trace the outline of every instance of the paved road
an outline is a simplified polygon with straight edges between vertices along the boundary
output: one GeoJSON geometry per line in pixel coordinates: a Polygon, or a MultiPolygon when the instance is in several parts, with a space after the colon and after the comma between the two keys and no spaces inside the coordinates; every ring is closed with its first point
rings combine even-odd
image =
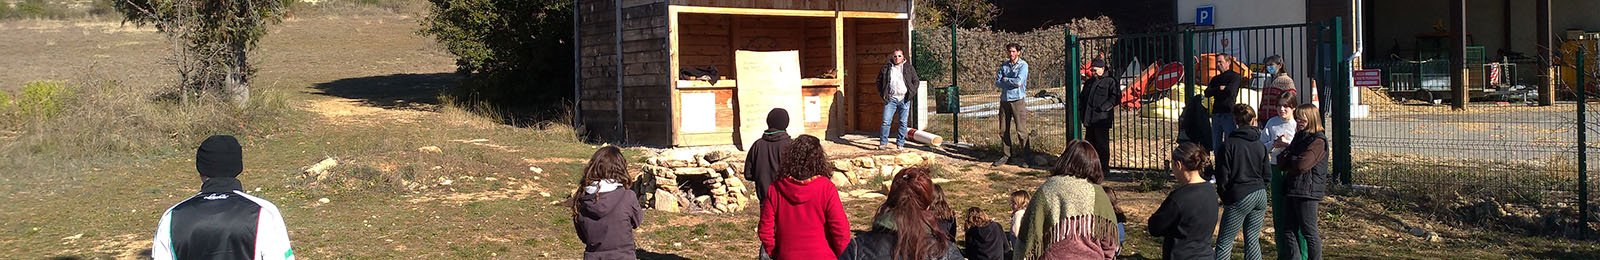
{"type": "MultiPolygon", "coordinates": [[[[1373,117],[1352,120],[1352,146],[1359,152],[1406,153],[1432,156],[1474,159],[1528,159],[1562,157],[1574,158],[1576,154],[1575,114],[1570,111],[1487,112],[1477,113],[1412,113],[1393,115],[1377,114],[1373,117]]],[[[1591,129],[1589,134],[1591,143],[1600,132],[1591,129]]]]}

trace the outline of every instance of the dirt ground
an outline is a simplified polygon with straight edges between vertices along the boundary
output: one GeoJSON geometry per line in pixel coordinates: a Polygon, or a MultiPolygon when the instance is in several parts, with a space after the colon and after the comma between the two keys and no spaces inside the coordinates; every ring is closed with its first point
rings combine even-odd
{"type": "MultiPolygon", "coordinates": [[[[455,81],[453,59],[416,32],[414,17],[392,16],[299,16],[272,27],[259,52],[257,86],[290,92],[291,102],[304,113],[283,132],[244,138],[247,170],[241,177],[248,191],[276,203],[286,216],[296,253],[303,259],[399,259],[571,259],[581,257],[582,245],[572,233],[572,221],[562,201],[576,188],[572,182],[597,144],[579,143],[568,130],[511,127],[440,105],[435,96],[455,81]],[[302,174],[306,167],[326,158],[340,161],[330,180],[317,181],[302,174]]],[[[159,155],[108,155],[113,161],[59,165],[51,172],[26,175],[0,172],[0,254],[25,258],[101,258],[136,259],[147,252],[160,213],[197,190],[190,147],[174,147],[159,155]]],[[[1433,259],[1446,258],[1597,258],[1600,253],[1594,242],[1487,231],[1438,221],[1360,197],[1336,196],[1324,204],[1329,258],[1433,259]],[[1408,234],[1405,227],[1423,227],[1443,238],[1434,242],[1408,234]]],[[[174,74],[160,63],[168,44],[151,30],[112,26],[103,21],[0,21],[0,80],[0,88],[14,88],[29,80],[111,77],[129,84],[165,84],[174,74]]],[[[681,214],[650,211],[637,233],[640,258],[652,259],[754,257],[756,211],[724,214],[681,214]]],[[[953,180],[945,185],[954,208],[980,207],[1002,222],[1008,222],[1007,193],[1036,187],[1043,181],[1044,169],[1011,166],[989,167],[984,150],[941,151],[939,177],[953,180]]],[[[1129,240],[1124,259],[1160,258],[1160,240],[1146,234],[1143,223],[1169,191],[1163,173],[1114,173],[1109,184],[1119,195],[1118,203],[1129,210],[1129,240]]],[[[846,198],[844,202],[855,230],[862,230],[881,199],[846,198]]],[[[826,146],[834,154],[873,153],[861,149],[874,140],[855,138],[826,146]]],[[[636,160],[644,148],[629,148],[626,153],[636,160]]]]}

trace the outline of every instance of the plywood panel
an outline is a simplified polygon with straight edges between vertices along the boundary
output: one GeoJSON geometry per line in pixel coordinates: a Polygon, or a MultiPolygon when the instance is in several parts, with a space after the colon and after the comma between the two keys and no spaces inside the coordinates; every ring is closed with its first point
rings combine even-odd
{"type": "MultiPolygon", "coordinates": [[[[737,70],[743,72],[745,76],[738,81],[737,96],[738,126],[739,145],[747,150],[750,142],[760,137],[765,127],[765,115],[773,108],[783,108],[790,112],[790,119],[801,118],[801,80],[799,70],[799,53],[794,51],[759,52],[754,51],[736,51],[737,70]]],[[[795,136],[806,133],[803,124],[790,124],[788,132],[795,136]]]]}

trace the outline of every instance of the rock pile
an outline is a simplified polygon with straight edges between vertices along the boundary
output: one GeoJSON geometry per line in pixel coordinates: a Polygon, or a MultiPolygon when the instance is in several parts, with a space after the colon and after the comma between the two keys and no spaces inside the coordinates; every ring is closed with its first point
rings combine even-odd
{"type": "Polygon", "coordinates": [[[646,204],[657,210],[672,212],[708,212],[713,213],[736,212],[744,210],[755,201],[751,198],[753,192],[743,178],[744,165],[742,153],[723,150],[715,150],[702,152],[686,150],[672,150],[648,159],[641,172],[652,176],[657,190],[645,195],[646,204]]]}
{"type": "MultiPolygon", "coordinates": [[[[648,158],[639,168],[643,170],[636,181],[652,182],[655,187],[653,191],[643,193],[642,198],[647,207],[666,212],[719,213],[739,212],[753,207],[756,202],[753,185],[744,178],[744,153],[727,150],[698,151],[689,149],[666,150],[659,155],[648,158]]],[[[828,177],[843,191],[845,186],[868,185],[886,193],[893,175],[906,168],[935,162],[936,155],[928,152],[908,152],[896,154],[869,155],[831,159],[830,163],[834,171],[828,177]]],[[[856,197],[870,196],[852,194],[856,197]]]]}
{"type": "Polygon", "coordinates": [[[852,185],[881,185],[880,190],[888,191],[888,181],[901,170],[918,165],[934,163],[937,156],[933,153],[923,152],[907,152],[907,153],[864,156],[834,159],[830,161],[834,171],[831,176],[831,180],[839,187],[844,187],[852,185]]]}

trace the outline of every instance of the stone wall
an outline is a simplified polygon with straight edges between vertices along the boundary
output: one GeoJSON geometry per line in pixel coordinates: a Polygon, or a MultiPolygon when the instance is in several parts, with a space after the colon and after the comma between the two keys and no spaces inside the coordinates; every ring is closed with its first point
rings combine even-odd
{"type": "Polygon", "coordinates": [[[935,163],[936,155],[928,152],[908,152],[896,154],[888,154],[838,158],[830,161],[834,169],[831,180],[842,190],[846,187],[857,185],[873,185],[886,193],[888,189],[888,181],[892,179],[893,175],[906,168],[926,164],[935,163]]]}
{"type": "MultiPolygon", "coordinates": [[[[642,171],[639,180],[648,181],[652,179],[656,187],[654,191],[644,193],[641,197],[648,208],[669,212],[706,213],[720,213],[739,212],[756,206],[753,184],[744,179],[744,153],[725,150],[698,151],[687,149],[668,150],[649,158],[639,167],[642,171]]],[[[830,159],[834,171],[829,177],[843,192],[846,187],[865,185],[887,192],[888,182],[894,174],[905,168],[935,162],[936,154],[917,151],[904,153],[854,156],[830,159]]]]}

